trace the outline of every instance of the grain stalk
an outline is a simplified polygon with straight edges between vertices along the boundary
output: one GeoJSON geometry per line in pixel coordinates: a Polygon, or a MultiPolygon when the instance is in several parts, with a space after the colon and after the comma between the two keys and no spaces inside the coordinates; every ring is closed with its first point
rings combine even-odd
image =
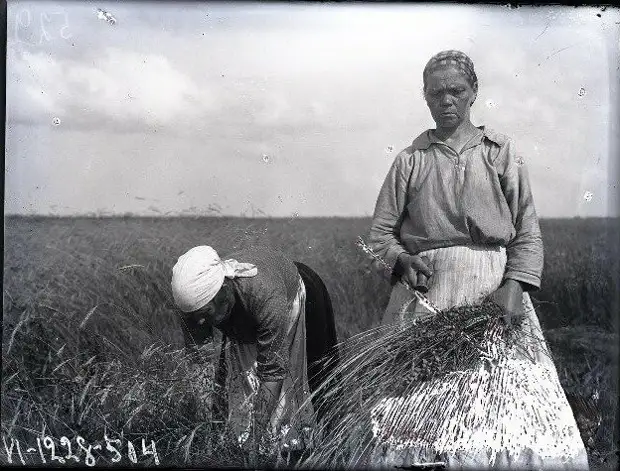
{"type": "MultiPolygon", "coordinates": [[[[424,306],[431,311],[432,314],[421,316],[413,321],[423,320],[433,315],[439,315],[444,319],[449,322],[449,319],[444,315],[440,309],[425,296],[417,290],[412,287],[409,283],[400,278],[397,282],[403,286],[424,306]]],[[[361,237],[358,237],[356,245],[361,248],[364,252],[372,257],[383,269],[386,274],[391,278],[393,270],[387,262],[379,255],[374,252],[371,247],[367,245],[361,237]]],[[[486,359],[490,361],[492,360],[492,355],[488,351],[486,352],[479,348],[475,343],[462,329],[459,334],[482,355],[486,359]]]]}
{"type": "MultiPolygon", "coordinates": [[[[393,270],[386,261],[372,250],[372,248],[367,245],[361,237],[358,237],[356,245],[361,248],[364,252],[372,257],[376,262],[380,264],[387,276],[391,278],[393,270]]],[[[440,309],[435,306],[429,299],[420,292],[412,287],[413,286],[399,278],[398,283],[403,286],[409,291],[412,292],[416,299],[428,308],[434,314],[440,312],[440,309]]]]}

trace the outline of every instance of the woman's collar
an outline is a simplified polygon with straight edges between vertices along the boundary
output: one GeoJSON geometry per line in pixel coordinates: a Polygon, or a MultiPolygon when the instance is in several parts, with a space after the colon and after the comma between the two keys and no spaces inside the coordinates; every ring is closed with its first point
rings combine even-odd
{"type": "MultiPolygon", "coordinates": [[[[412,141],[412,151],[419,150],[425,150],[429,148],[431,144],[435,143],[438,144],[446,144],[436,137],[433,129],[428,129],[412,141]]],[[[481,131],[474,135],[472,137],[468,142],[467,147],[470,147],[478,144],[482,142],[483,137],[487,137],[494,141],[496,141],[493,137],[494,133],[484,126],[477,126],[476,128],[481,131]]]]}

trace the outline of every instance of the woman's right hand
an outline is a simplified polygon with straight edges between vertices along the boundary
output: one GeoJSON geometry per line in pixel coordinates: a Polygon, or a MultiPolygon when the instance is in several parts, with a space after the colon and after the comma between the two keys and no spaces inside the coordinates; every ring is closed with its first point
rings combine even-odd
{"type": "Polygon", "coordinates": [[[398,260],[403,270],[402,279],[412,287],[417,286],[417,278],[418,272],[421,272],[428,277],[430,277],[434,274],[430,268],[420,256],[404,253],[398,256],[398,260]]]}

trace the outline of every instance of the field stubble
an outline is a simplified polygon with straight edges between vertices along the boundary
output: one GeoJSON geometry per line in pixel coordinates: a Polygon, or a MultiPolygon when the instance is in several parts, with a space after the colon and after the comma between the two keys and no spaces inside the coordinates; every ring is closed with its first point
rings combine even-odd
{"type": "MultiPolygon", "coordinates": [[[[2,436],[30,443],[43,434],[56,438],[82,436],[88,443],[101,442],[103,433],[124,440],[154,439],[161,462],[174,465],[216,465],[249,466],[248,456],[232,444],[225,427],[211,419],[209,403],[213,393],[211,347],[197,366],[182,349],[182,338],[169,287],[171,269],[178,256],[195,245],[212,244],[221,254],[252,244],[273,246],[315,269],[325,281],[334,305],[338,334],[341,341],[378,324],[389,295],[389,283],[373,270],[355,244],[357,236],[367,236],[369,219],[297,219],[283,220],[220,218],[197,219],[82,219],[6,218],[5,223],[2,401],[2,436]]],[[[590,448],[594,464],[611,451],[616,407],[618,322],[619,306],[617,220],[542,220],[546,256],[543,288],[532,296],[566,392],[594,399],[603,420],[590,448]]],[[[153,465],[153,455],[138,453],[137,461],[153,465]]],[[[98,462],[111,464],[102,453],[98,462]]],[[[2,463],[8,459],[2,446],[2,463]]]]}

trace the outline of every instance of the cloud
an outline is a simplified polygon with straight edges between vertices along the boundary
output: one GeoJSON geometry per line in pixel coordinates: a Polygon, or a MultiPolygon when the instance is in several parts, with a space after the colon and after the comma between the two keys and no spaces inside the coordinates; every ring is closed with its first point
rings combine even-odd
{"type": "Polygon", "coordinates": [[[114,122],[118,125],[142,128],[158,126],[165,128],[179,127],[218,107],[215,93],[204,87],[200,87],[188,76],[173,67],[166,57],[156,54],[145,54],[109,47],[104,49],[90,63],[63,59],[41,52],[13,51],[10,68],[13,78],[12,89],[8,105],[10,109],[9,118],[20,120],[31,119],[34,123],[49,122],[51,116],[60,117],[64,125],[71,127],[73,122],[78,128],[85,125],[102,126],[114,122]]]}
{"type": "Polygon", "coordinates": [[[526,159],[542,215],[574,214],[585,190],[610,181],[605,173],[582,175],[585,168],[606,168],[607,151],[608,83],[603,42],[596,38],[599,19],[589,10],[593,20],[575,21],[573,10],[484,8],[303,5],[187,5],[127,3],[101,4],[68,2],[53,5],[67,17],[69,39],[59,36],[66,17],[58,15],[47,26],[52,39],[39,42],[38,18],[50,8],[47,2],[21,3],[8,13],[10,35],[7,54],[7,192],[12,210],[27,206],[45,212],[54,205],[76,212],[104,207],[112,211],[148,212],[150,202],[133,199],[133,195],[161,200],[154,206],[163,212],[219,204],[223,213],[238,214],[250,202],[269,214],[365,214],[372,210],[378,190],[395,154],[423,130],[434,125],[421,95],[421,71],[430,56],[442,49],[460,49],[472,56],[481,81],[474,121],[511,136],[526,159]],[[31,10],[33,44],[16,43],[12,33],[19,8],[31,10]],[[112,26],[96,18],[97,6],[111,12],[119,22],[112,26]],[[581,86],[586,96],[577,96],[581,86]],[[384,152],[391,145],[395,153],[384,152]]]}

